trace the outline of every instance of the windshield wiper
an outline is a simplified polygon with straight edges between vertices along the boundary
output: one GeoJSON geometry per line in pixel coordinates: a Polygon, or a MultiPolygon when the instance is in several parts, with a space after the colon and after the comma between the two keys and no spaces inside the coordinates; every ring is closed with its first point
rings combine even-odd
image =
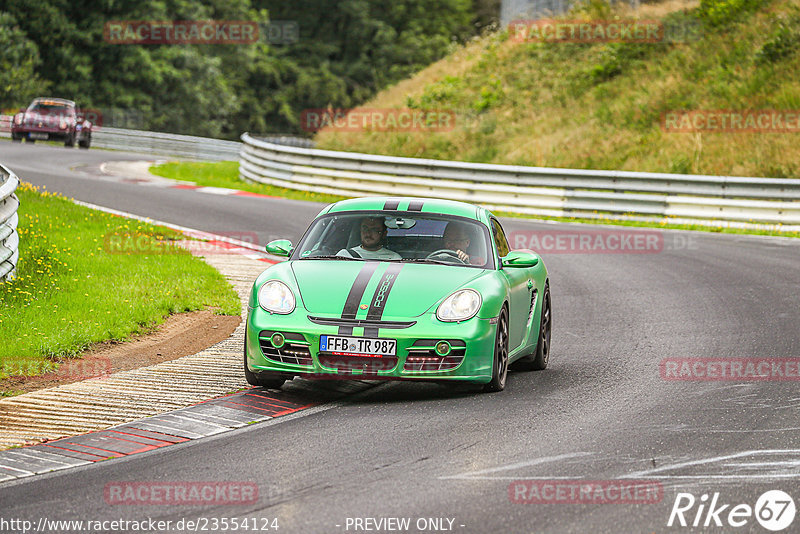
{"type": "Polygon", "coordinates": [[[363,261],[363,259],[344,256],[332,255],[321,255],[317,256],[309,256],[298,258],[301,260],[315,260],[319,259],[334,260],[359,261],[363,261]]]}
{"type": "Polygon", "coordinates": [[[414,263],[427,263],[447,265],[453,266],[454,265],[462,265],[462,263],[456,262],[439,260],[427,258],[414,258],[410,259],[406,259],[402,260],[403,262],[414,263]]]}

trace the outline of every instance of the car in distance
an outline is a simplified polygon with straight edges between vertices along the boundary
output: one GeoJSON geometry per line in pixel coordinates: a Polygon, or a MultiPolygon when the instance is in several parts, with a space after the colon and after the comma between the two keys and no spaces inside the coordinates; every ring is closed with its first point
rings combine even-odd
{"type": "Polygon", "coordinates": [[[416,198],[378,198],[347,199],[328,206],[317,216],[295,248],[289,240],[274,240],[265,247],[269,253],[289,258],[268,268],[255,281],[249,297],[244,353],[244,374],[250,385],[277,388],[296,376],[318,378],[451,381],[482,384],[485,391],[504,390],[509,364],[528,370],[542,370],[548,365],[552,320],[548,272],[540,256],[530,251],[511,251],[500,222],[486,209],[461,202],[416,198]]]}
{"type": "Polygon", "coordinates": [[[81,148],[88,149],[91,144],[92,126],[91,122],[80,117],[74,101],[55,98],[35,98],[29,107],[14,116],[11,129],[12,140],[18,142],[24,139],[32,143],[39,140],[63,141],[66,147],[74,147],[76,141],[81,148]]]}

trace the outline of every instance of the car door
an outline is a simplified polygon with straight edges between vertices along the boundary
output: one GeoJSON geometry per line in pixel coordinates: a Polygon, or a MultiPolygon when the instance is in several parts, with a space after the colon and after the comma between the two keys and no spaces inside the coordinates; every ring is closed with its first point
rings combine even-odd
{"type": "MultiPolygon", "coordinates": [[[[509,350],[512,351],[520,346],[524,341],[533,288],[533,279],[529,268],[505,268],[501,267],[500,272],[507,281],[509,288],[509,350]]],[[[501,258],[507,255],[510,249],[504,230],[497,219],[492,218],[492,231],[498,254],[498,265],[501,265],[501,258]]]]}

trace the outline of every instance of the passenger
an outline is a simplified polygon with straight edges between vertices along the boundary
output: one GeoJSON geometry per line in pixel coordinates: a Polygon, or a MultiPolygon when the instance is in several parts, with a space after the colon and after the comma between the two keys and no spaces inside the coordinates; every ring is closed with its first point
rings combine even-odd
{"type": "Polygon", "coordinates": [[[446,227],[443,234],[443,249],[452,250],[457,254],[459,259],[465,263],[470,263],[470,257],[466,251],[470,244],[469,232],[467,228],[463,223],[455,222],[449,222],[446,227]]]}
{"type": "Polygon", "coordinates": [[[383,217],[365,217],[360,222],[361,245],[351,248],[340,250],[336,255],[341,256],[374,260],[398,260],[403,259],[399,254],[384,247],[387,231],[383,217]]]}

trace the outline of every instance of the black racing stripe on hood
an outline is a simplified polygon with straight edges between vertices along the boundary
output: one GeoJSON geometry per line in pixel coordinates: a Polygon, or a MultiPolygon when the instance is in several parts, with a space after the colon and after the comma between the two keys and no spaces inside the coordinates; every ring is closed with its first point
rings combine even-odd
{"type": "MultiPolygon", "coordinates": [[[[368,283],[379,266],[379,262],[366,262],[359,272],[346,299],[343,309],[341,317],[347,319],[355,319],[358,309],[360,303],[368,283]]],[[[339,335],[352,335],[353,327],[339,326],[339,335]]]]}
{"type": "Polygon", "coordinates": [[[408,211],[422,211],[422,209],[424,202],[422,201],[411,201],[409,204],[408,211]]]}
{"type": "MultiPolygon", "coordinates": [[[[385,304],[388,298],[394,284],[400,272],[405,265],[401,263],[392,263],[383,274],[378,284],[372,297],[367,315],[367,320],[379,321],[382,317],[385,308],[385,304]]],[[[365,329],[365,335],[369,336],[373,335],[378,337],[378,328],[374,329],[370,328],[368,333],[365,329]]]]}
{"type": "Polygon", "coordinates": [[[385,204],[383,209],[386,210],[397,210],[399,207],[399,200],[387,200],[385,204]]]}

